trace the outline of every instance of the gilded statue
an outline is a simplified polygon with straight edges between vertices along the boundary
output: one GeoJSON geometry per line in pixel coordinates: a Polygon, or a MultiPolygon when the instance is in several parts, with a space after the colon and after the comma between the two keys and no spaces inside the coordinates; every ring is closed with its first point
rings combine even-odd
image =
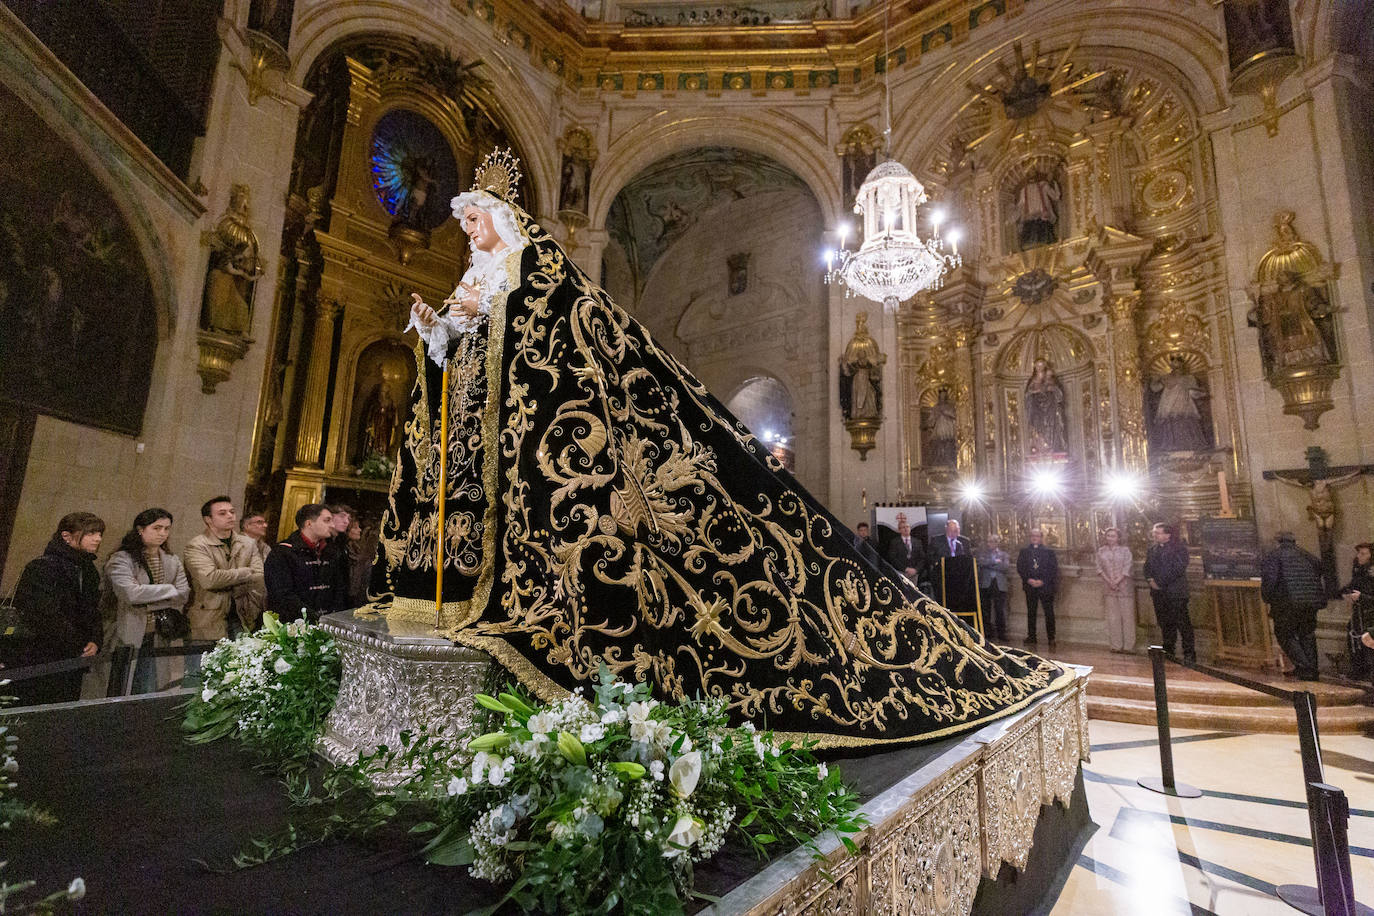
{"type": "Polygon", "coordinates": [[[856,331],[847,344],[840,360],[840,405],[845,420],[875,420],[880,418],[882,406],[882,368],[888,358],[879,351],[877,342],[869,333],[867,312],[859,312],[856,316],[856,331]]]}
{"type": "Polygon", "coordinates": [[[1067,454],[1068,448],[1065,413],[1065,391],[1054,370],[1046,359],[1042,357],[1034,361],[1032,373],[1025,386],[1025,397],[1027,424],[1028,456],[1036,458],[1067,454]]]}
{"type": "Polygon", "coordinates": [[[1247,315],[1250,326],[1257,328],[1260,355],[1266,379],[1283,395],[1285,413],[1303,417],[1306,429],[1317,429],[1320,415],[1332,408],[1331,387],[1339,376],[1334,316],[1326,287],[1335,270],[1324,262],[1315,245],[1300,239],[1294,225],[1295,213],[1283,209],[1274,215],[1274,244],[1260,259],[1254,283],[1248,288],[1254,306],[1247,315]]]}
{"type": "Polygon", "coordinates": [[[1332,364],[1335,359],[1334,333],[1331,324],[1331,309],[1324,287],[1325,273],[1321,256],[1314,245],[1299,238],[1294,226],[1295,214],[1288,209],[1275,214],[1273,247],[1261,258],[1257,272],[1256,304],[1248,314],[1249,324],[1259,330],[1260,350],[1266,373],[1332,364]]]}
{"type": "Polygon", "coordinates": [[[952,467],[956,464],[957,454],[957,410],[950,398],[948,389],[940,388],[935,402],[928,410],[925,426],[925,447],[923,451],[923,460],[926,465],[937,467],[952,467]]]}
{"type": "Polygon", "coordinates": [[[247,185],[236,184],[231,187],[229,206],[212,232],[206,233],[205,242],[211,249],[204,295],[201,324],[204,330],[233,335],[245,335],[249,330],[253,292],[257,281],[264,271],[258,239],[251,225],[250,190],[247,185]]]}
{"type": "Polygon", "coordinates": [[[1052,177],[1037,174],[1028,179],[1017,191],[1017,228],[1019,249],[1024,250],[1058,241],[1058,219],[1061,190],[1052,177]]]}

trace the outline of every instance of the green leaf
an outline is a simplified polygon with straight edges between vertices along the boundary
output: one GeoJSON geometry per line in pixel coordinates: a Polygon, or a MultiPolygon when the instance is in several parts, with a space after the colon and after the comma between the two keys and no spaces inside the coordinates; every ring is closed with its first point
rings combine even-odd
{"type": "Polygon", "coordinates": [[[442,866],[460,866],[471,865],[475,860],[475,851],[468,836],[464,834],[428,851],[426,855],[426,861],[431,864],[442,866]]]}

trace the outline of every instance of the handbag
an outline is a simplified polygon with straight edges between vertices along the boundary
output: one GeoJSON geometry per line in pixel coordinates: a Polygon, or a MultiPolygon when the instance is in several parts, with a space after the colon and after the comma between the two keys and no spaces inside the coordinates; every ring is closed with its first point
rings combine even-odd
{"type": "Polygon", "coordinates": [[[160,638],[170,641],[188,638],[190,634],[190,620],[181,608],[167,607],[154,610],[154,630],[160,638]]]}

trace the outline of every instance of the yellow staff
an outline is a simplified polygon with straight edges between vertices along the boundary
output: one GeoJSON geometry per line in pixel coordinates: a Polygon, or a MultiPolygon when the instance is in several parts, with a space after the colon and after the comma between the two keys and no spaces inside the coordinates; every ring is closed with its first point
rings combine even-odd
{"type": "Polygon", "coordinates": [[[446,478],[449,401],[449,359],[445,358],[443,367],[441,387],[441,405],[439,451],[439,464],[436,531],[436,607],[435,630],[440,628],[443,603],[443,580],[445,553],[445,522],[446,478]]]}

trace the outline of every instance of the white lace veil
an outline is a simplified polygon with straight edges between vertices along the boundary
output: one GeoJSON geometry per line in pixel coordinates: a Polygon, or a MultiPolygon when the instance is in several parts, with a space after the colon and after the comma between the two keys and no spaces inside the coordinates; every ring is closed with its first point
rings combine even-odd
{"type": "MultiPolygon", "coordinates": [[[[470,205],[491,213],[494,228],[500,238],[509,249],[495,253],[505,257],[512,250],[522,249],[529,241],[518,227],[514,214],[509,205],[493,195],[479,191],[467,191],[450,200],[454,219],[461,219],[463,209],[470,205]]],[[[493,253],[483,252],[473,247],[470,240],[470,248],[472,263],[475,267],[484,268],[489,260],[493,257],[493,253]]]]}

